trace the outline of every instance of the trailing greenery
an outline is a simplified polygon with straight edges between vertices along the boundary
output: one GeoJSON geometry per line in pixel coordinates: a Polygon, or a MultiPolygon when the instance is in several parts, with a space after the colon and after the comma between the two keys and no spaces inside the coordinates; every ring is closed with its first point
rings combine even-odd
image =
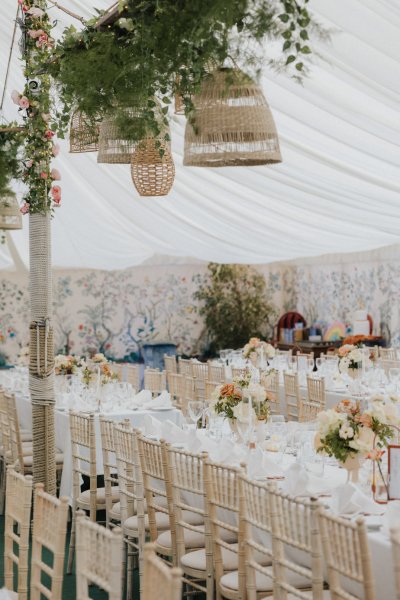
{"type": "MultiPolygon", "coordinates": [[[[12,179],[17,179],[20,175],[21,171],[20,162],[20,153],[24,138],[23,133],[12,131],[0,131],[0,197],[6,195],[10,190],[10,184],[12,179]]],[[[7,123],[7,128],[17,127],[17,123],[7,123]]]]}
{"type": "Polygon", "coordinates": [[[247,265],[231,265],[211,263],[208,266],[208,275],[207,279],[194,294],[194,298],[202,303],[198,312],[204,317],[210,353],[226,348],[242,348],[251,337],[269,337],[271,330],[271,323],[275,319],[276,315],[268,300],[265,279],[255,268],[247,265]]]}
{"type": "Polygon", "coordinates": [[[63,108],[58,114],[58,128],[60,133],[66,129],[72,109],[78,109],[94,119],[112,110],[123,127],[125,135],[139,141],[147,130],[159,135],[160,126],[155,96],[163,102],[162,113],[166,117],[171,99],[176,92],[182,95],[187,115],[193,110],[191,99],[201,82],[214,66],[221,66],[228,61],[230,66],[238,64],[256,76],[264,60],[264,39],[278,40],[281,45],[281,58],[269,61],[276,66],[288,66],[294,76],[300,76],[305,69],[305,60],[310,53],[309,36],[310,29],[317,28],[307,9],[308,0],[127,0],[121,4],[122,12],[113,24],[99,30],[96,26],[100,12],[81,31],[72,26],[65,30],[62,40],[56,45],[49,70],[57,82],[63,108]],[[139,119],[128,119],[124,108],[135,106],[139,108],[139,119]]]}

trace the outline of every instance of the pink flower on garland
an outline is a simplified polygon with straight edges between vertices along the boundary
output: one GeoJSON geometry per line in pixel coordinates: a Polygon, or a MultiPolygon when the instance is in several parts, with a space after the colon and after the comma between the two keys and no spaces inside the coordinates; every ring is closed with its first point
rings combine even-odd
{"type": "Polygon", "coordinates": [[[28,30],[27,34],[33,39],[37,39],[37,38],[46,33],[41,29],[37,29],[39,30],[28,30]]]}
{"type": "Polygon", "coordinates": [[[20,102],[21,95],[18,91],[14,90],[13,90],[11,94],[11,98],[14,104],[19,105],[19,100],[20,102]]]}
{"type": "Polygon", "coordinates": [[[44,15],[44,11],[41,9],[37,7],[32,7],[26,12],[30,15],[34,17],[41,17],[44,15]]]}
{"type": "Polygon", "coordinates": [[[55,133],[53,131],[49,130],[48,129],[45,133],[45,138],[50,139],[52,139],[54,137],[55,133]]]}
{"type": "Polygon", "coordinates": [[[19,106],[24,109],[25,109],[29,108],[30,104],[28,99],[26,96],[22,96],[19,100],[19,106]]]}
{"type": "Polygon", "coordinates": [[[61,187],[57,185],[56,185],[51,188],[51,193],[53,201],[56,205],[60,205],[61,201],[61,187]]]}
{"type": "Polygon", "coordinates": [[[50,175],[52,179],[56,181],[57,180],[61,180],[61,175],[57,168],[53,168],[51,171],[50,175]]]}
{"type": "Polygon", "coordinates": [[[20,209],[20,211],[22,214],[26,214],[29,213],[30,206],[29,203],[25,202],[20,209]]]}
{"type": "Polygon", "coordinates": [[[43,32],[38,38],[36,42],[36,46],[40,49],[43,45],[47,45],[48,41],[49,38],[47,34],[43,32]]]}
{"type": "Polygon", "coordinates": [[[60,147],[59,144],[53,144],[52,149],[52,153],[54,157],[57,157],[60,151],[60,147]]]}
{"type": "Polygon", "coordinates": [[[40,178],[43,179],[47,179],[48,177],[48,173],[46,171],[42,171],[40,174],[40,178]]]}
{"type": "Polygon", "coordinates": [[[33,160],[31,159],[30,159],[26,161],[25,164],[26,168],[31,168],[33,164],[33,160]]]}

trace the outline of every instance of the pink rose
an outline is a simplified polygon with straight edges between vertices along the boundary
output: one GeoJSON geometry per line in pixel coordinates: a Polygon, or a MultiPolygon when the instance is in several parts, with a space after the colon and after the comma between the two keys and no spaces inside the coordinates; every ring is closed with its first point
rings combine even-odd
{"type": "Polygon", "coordinates": [[[11,98],[14,103],[14,104],[19,105],[20,100],[21,96],[21,95],[18,91],[14,90],[13,90],[11,94],[11,98]]]}
{"type": "Polygon", "coordinates": [[[25,202],[20,209],[20,211],[22,214],[26,214],[29,213],[30,206],[29,203],[25,202]]]}
{"type": "Polygon", "coordinates": [[[40,36],[44,34],[44,31],[41,29],[37,29],[39,30],[28,30],[28,34],[32,39],[36,39],[40,37],[40,36]]]}
{"type": "Polygon", "coordinates": [[[47,179],[48,177],[48,173],[46,171],[42,171],[40,174],[40,178],[43,179],[47,179]]]}
{"type": "Polygon", "coordinates": [[[58,169],[53,168],[51,171],[50,175],[53,180],[61,180],[61,175],[58,169]]]}
{"type": "Polygon", "coordinates": [[[51,193],[53,201],[59,204],[61,200],[61,187],[57,185],[56,185],[51,188],[51,193]]]}
{"type": "Polygon", "coordinates": [[[44,15],[44,11],[41,9],[37,7],[32,7],[26,12],[29,14],[34,17],[41,17],[44,15]]]}
{"type": "Polygon", "coordinates": [[[44,122],[45,121],[46,123],[50,121],[51,117],[52,116],[48,113],[42,113],[41,116],[44,122]]]}
{"type": "Polygon", "coordinates": [[[52,153],[54,157],[57,157],[60,151],[60,147],[59,144],[53,144],[52,149],[52,153]]]}
{"type": "Polygon", "coordinates": [[[29,108],[30,104],[28,99],[26,96],[22,96],[19,100],[19,106],[24,109],[25,109],[29,108]]]}
{"type": "Polygon", "coordinates": [[[33,160],[31,159],[29,159],[29,160],[25,162],[26,169],[27,168],[31,168],[33,164],[33,160]]]}
{"type": "Polygon", "coordinates": [[[55,207],[59,207],[61,203],[61,196],[57,196],[56,198],[53,198],[54,205],[55,207]]]}
{"type": "Polygon", "coordinates": [[[48,139],[52,139],[54,137],[55,133],[53,131],[49,130],[48,129],[45,133],[45,137],[48,139]]]}

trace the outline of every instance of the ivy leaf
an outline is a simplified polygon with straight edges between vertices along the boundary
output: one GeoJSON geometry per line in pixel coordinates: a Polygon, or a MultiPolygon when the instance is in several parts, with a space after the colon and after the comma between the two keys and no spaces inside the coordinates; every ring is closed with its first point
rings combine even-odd
{"type": "Polygon", "coordinates": [[[168,114],[168,106],[165,106],[164,108],[163,106],[161,110],[164,115],[168,114]]]}
{"type": "Polygon", "coordinates": [[[283,13],[279,15],[279,19],[283,22],[286,23],[288,22],[290,17],[289,16],[288,14],[284,13],[283,13]]]}
{"type": "Polygon", "coordinates": [[[292,34],[291,30],[286,30],[286,31],[282,33],[282,37],[287,40],[291,38],[292,34]]]}
{"type": "Polygon", "coordinates": [[[295,61],[296,59],[297,58],[293,55],[289,55],[286,61],[286,65],[287,65],[295,61]]]}
{"type": "Polygon", "coordinates": [[[289,49],[291,47],[292,43],[290,40],[286,40],[284,44],[283,45],[283,51],[285,51],[289,49]]]}
{"type": "Polygon", "coordinates": [[[303,46],[301,49],[301,52],[304,54],[310,54],[312,53],[311,49],[307,46],[303,46]]]}
{"type": "Polygon", "coordinates": [[[301,71],[303,68],[304,64],[302,62],[298,62],[297,64],[296,62],[295,68],[299,71],[301,71]]]}
{"type": "Polygon", "coordinates": [[[300,33],[300,35],[301,39],[306,40],[310,39],[309,38],[307,30],[303,29],[302,29],[300,33]]]}

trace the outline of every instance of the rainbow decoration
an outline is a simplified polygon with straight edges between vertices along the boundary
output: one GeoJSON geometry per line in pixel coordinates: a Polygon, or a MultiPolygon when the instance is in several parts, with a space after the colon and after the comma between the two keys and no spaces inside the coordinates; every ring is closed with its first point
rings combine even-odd
{"type": "Polygon", "coordinates": [[[335,321],[328,326],[324,334],[323,339],[325,341],[337,341],[346,337],[346,328],[345,324],[339,321],[335,321]]]}

